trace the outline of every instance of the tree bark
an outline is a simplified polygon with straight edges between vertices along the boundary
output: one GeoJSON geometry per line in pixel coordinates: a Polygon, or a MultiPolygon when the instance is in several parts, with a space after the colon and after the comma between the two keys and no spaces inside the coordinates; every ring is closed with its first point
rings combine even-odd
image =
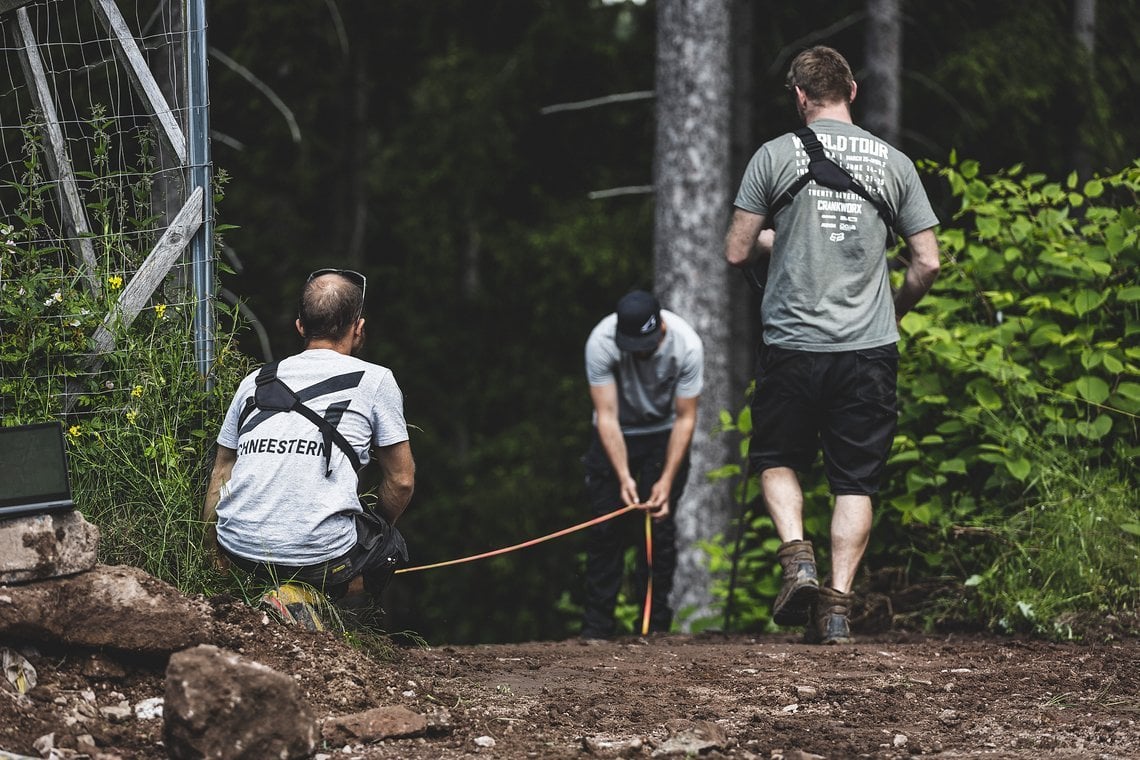
{"type": "Polygon", "coordinates": [[[730,77],[729,68],[730,0],[659,0],[657,7],[657,122],[655,160],[655,286],[662,304],[690,322],[703,339],[705,354],[704,388],[691,453],[691,471],[686,492],[677,510],[678,562],[672,601],[684,629],[711,612],[711,581],[706,554],[698,544],[728,530],[732,510],[731,493],[725,482],[709,482],[707,472],[724,464],[729,450],[727,437],[711,433],[720,411],[740,403],[730,396],[730,311],[727,294],[729,274],[721,253],[727,213],[730,123],[729,114],[730,77]]]}
{"type": "Polygon", "coordinates": [[[858,91],[864,101],[863,126],[892,145],[898,145],[901,129],[901,60],[902,40],[900,0],[867,0],[868,22],[865,47],[866,73],[864,80],[865,87],[858,91]]]}
{"type": "Polygon", "coordinates": [[[1073,9],[1073,30],[1081,66],[1078,78],[1077,95],[1074,99],[1078,113],[1073,146],[1073,166],[1079,177],[1086,179],[1092,175],[1092,164],[1090,144],[1090,135],[1094,122],[1094,91],[1096,86],[1095,61],[1096,0],[1074,0],[1073,9]]]}

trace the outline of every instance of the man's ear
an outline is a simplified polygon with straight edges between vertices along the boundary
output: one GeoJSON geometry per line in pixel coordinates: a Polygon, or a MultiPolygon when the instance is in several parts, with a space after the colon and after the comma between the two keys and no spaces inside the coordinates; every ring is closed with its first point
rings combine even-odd
{"type": "Polygon", "coordinates": [[[852,103],[855,101],[857,93],[857,83],[853,80],[852,82],[848,104],[852,103]]]}
{"type": "Polygon", "coordinates": [[[299,318],[295,320],[295,327],[301,338],[305,338],[305,333],[301,322],[299,318]]]}
{"type": "Polygon", "coordinates": [[[356,323],[354,330],[354,335],[362,335],[363,333],[366,320],[363,318],[359,318],[356,323]]]}

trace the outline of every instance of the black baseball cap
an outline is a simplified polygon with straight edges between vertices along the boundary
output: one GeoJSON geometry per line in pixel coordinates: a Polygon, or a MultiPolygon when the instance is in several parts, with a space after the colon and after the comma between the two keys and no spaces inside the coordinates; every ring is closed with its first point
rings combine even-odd
{"type": "Polygon", "coordinates": [[[615,334],[615,340],[619,350],[631,352],[645,352],[655,350],[660,340],[661,328],[660,306],[655,296],[645,291],[635,290],[625,295],[618,301],[616,309],[617,323],[615,334]]]}

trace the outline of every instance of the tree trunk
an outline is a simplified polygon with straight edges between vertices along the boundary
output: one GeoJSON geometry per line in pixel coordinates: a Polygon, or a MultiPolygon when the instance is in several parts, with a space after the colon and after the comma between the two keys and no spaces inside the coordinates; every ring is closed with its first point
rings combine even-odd
{"type": "MultiPolygon", "coordinates": [[[[730,109],[732,123],[729,170],[728,201],[732,200],[734,191],[757,145],[754,131],[755,47],[755,0],[733,0],[731,53],[732,59],[730,109]]],[[[758,307],[752,290],[743,277],[729,273],[729,282],[731,367],[730,386],[731,409],[739,409],[745,401],[745,392],[753,377],[755,349],[758,340],[756,314],[758,307]]]]}
{"type": "Polygon", "coordinates": [[[868,21],[865,47],[866,73],[863,87],[859,92],[864,106],[862,122],[866,128],[892,145],[898,145],[901,128],[901,59],[902,37],[900,11],[901,0],[867,0],[868,21]]]}
{"type": "Polygon", "coordinates": [[[657,124],[655,158],[655,286],[663,306],[677,312],[693,325],[704,341],[705,358],[704,387],[691,453],[691,475],[677,514],[679,556],[672,602],[687,630],[692,620],[709,614],[712,601],[707,557],[698,544],[728,530],[732,510],[731,493],[725,482],[710,483],[707,472],[726,463],[729,448],[727,437],[711,433],[721,410],[739,405],[739,399],[730,398],[728,271],[721,252],[727,215],[729,142],[729,38],[730,0],[659,0],[657,8],[657,124]]]}
{"type": "Polygon", "coordinates": [[[1086,179],[1092,175],[1092,162],[1089,142],[1094,122],[1094,92],[1096,87],[1095,60],[1096,0],[1074,0],[1073,9],[1073,27],[1080,67],[1077,79],[1077,92],[1074,102],[1078,111],[1073,147],[1073,166],[1079,177],[1086,179]]]}

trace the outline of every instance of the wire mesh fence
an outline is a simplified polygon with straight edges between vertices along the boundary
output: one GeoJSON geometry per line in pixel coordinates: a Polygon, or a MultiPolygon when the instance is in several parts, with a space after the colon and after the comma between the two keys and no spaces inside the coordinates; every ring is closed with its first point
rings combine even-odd
{"type": "Polygon", "coordinates": [[[207,193],[193,186],[186,127],[192,98],[186,86],[188,29],[181,0],[38,0],[31,2],[0,0],[0,361],[0,409],[5,425],[58,416],[73,425],[90,415],[137,414],[141,388],[169,386],[172,376],[194,375],[197,307],[187,243],[210,220],[207,193]]]}

